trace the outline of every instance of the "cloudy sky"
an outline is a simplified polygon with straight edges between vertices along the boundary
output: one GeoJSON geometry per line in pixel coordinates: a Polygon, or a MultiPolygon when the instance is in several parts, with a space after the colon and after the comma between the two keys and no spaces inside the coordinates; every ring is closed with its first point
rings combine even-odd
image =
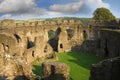
{"type": "Polygon", "coordinates": [[[120,18],[120,5],[119,7],[120,0],[0,0],[0,20],[5,19],[26,19],[39,18],[43,18],[60,17],[68,16],[73,17],[92,17],[92,14],[96,8],[102,7],[106,7],[106,8],[110,9],[110,10],[116,17],[120,18]]]}

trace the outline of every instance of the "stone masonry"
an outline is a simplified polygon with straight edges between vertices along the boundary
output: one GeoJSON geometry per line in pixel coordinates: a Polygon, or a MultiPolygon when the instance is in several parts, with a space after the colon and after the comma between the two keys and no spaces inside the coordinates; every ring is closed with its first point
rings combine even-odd
{"type": "MultiPolygon", "coordinates": [[[[17,64],[22,61],[21,60],[29,65],[32,61],[40,59],[53,58],[55,55],[55,51],[60,52],[67,52],[71,51],[80,52],[92,53],[98,55],[98,56],[111,57],[115,57],[120,56],[120,42],[119,44],[120,38],[120,31],[115,30],[111,29],[107,30],[103,28],[102,29],[93,27],[89,27],[89,25],[86,26],[82,24],[83,23],[79,20],[67,20],[47,21],[39,21],[31,22],[15,23],[15,21],[13,20],[4,20],[0,22],[0,57],[4,58],[2,59],[1,60],[7,64],[5,59],[9,59],[11,60],[15,59],[19,57],[20,61],[18,59],[17,63],[18,62],[17,64]],[[51,39],[49,36],[51,34],[47,33],[52,30],[54,32],[51,39]],[[13,59],[10,58],[12,57],[13,59]]],[[[7,74],[3,73],[0,74],[3,76],[7,76],[7,74]]],[[[12,74],[10,75],[15,75],[11,72],[12,74]]],[[[15,66],[13,65],[12,65],[10,66],[15,66]]],[[[28,74],[29,76],[31,75],[29,74],[28,74]]]]}
{"type": "Polygon", "coordinates": [[[70,80],[69,73],[70,69],[69,68],[66,64],[57,62],[45,62],[42,64],[43,72],[43,80],[70,80]]]}
{"type": "Polygon", "coordinates": [[[118,58],[113,58],[102,61],[100,63],[93,65],[91,69],[91,73],[90,80],[120,80],[120,57],[116,57],[118,58]]]}

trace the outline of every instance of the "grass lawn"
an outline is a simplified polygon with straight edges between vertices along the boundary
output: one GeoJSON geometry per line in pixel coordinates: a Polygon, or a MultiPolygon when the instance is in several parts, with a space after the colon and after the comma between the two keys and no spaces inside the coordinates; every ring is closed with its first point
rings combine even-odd
{"type": "Polygon", "coordinates": [[[73,80],[89,80],[90,73],[90,69],[92,64],[97,63],[103,59],[101,58],[91,54],[87,54],[79,53],[72,52],[70,53],[65,53],[67,54],[63,53],[59,53],[58,55],[60,63],[61,62],[63,62],[67,64],[68,66],[69,64],[70,70],[70,76],[72,79],[73,80]]]}
{"type": "MultiPolygon", "coordinates": [[[[69,64],[70,70],[70,76],[72,80],[89,80],[90,72],[91,65],[97,63],[103,59],[101,58],[91,54],[87,54],[81,53],[69,52],[71,53],[59,53],[57,54],[59,58],[59,62],[62,62],[67,64],[68,66],[69,64]]],[[[34,63],[33,66],[33,72],[38,75],[42,75],[41,71],[42,72],[41,64],[34,63]]]]}

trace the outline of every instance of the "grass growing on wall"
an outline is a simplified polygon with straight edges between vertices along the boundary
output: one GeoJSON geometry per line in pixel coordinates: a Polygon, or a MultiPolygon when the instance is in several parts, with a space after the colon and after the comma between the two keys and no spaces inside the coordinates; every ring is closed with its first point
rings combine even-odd
{"type": "MultiPolygon", "coordinates": [[[[70,74],[71,80],[89,80],[90,72],[91,65],[97,63],[103,59],[101,58],[91,54],[78,53],[74,52],[69,52],[71,53],[58,53],[57,55],[59,59],[59,62],[62,62],[67,64],[70,68],[70,74]]],[[[38,64],[34,63],[33,68],[33,72],[38,75],[42,76],[42,68],[40,63],[38,64]]]]}
{"type": "Polygon", "coordinates": [[[39,62],[35,61],[32,63],[32,69],[33,73],[40,76],[41,78],[42,76],[42,67],[41,63],[43,62],[39,62]]]}

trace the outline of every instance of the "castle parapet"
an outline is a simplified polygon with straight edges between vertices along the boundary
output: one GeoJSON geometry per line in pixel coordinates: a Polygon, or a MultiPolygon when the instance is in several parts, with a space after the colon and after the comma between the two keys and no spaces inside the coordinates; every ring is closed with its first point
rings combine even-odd
{"type": "Polygon", "coordinates": [[[44,25],[49,25],[50,22],[48,21],[44,21],[44,25]]]}
{"type": "Polygon", "coordinates": [[[30,22],[26,22],[22,24],[25,26],[30,26],[30,22]]]}
{"type": "Polygon", "coordinates": [[[56,22],[54,21],[50,21],[50,25],[56,25],[56,22]]]}
{"type": "MultiPolygon", "coordinates": [[[[49,27],[61,25],[65,26],[63,25],[67,26],[80,25],[83,23],[79,20],[73,20],[75,19],[67,20],[65,19],[61,20],[63,19],[59,19],[55,21],[41,21],[27,22],[28,21],[25,22],[15,23],[15,21],[1,21],[0,24],[0,28],[3,29],[9,28],[20,27],[28,27],[32,26],[30,27],[39,26],[44,26],[49,27]]],[[[119,23],[119,22],[118,21],[118,23],[119,23]]]]}
{"type": "Polygon", "coordinates": [[[44,25],[43,21],[38,21],[37,25],[39,26],[44,25]]]}
{"type": "Polygon", "coordinates": [[[30,22],[30,26],[36,26],[37,23],[35,22],[30,22]]]}
{"type": "Polygon", "coordinates": [[[68,20],[63,20],[63,24],[68,24],[68,20]]]}
{"type": "Polygon", "coordinates": [[[16,27],[23,27],[25,25],[22,23],[16,23],[16,27]]]}
{"type": "Polygon", "coordinates": [[[6,20],[1,21],[0,26],[0,28],[12,28],[16,27],[15,21],[13,20],[6,19],[6,20]]]}
{"type": "Polygon", "coordinates": [[[76,20],[75,23],[76,24],[80,25],[81,24],[83,23],[79,20],[76,20]]]}

